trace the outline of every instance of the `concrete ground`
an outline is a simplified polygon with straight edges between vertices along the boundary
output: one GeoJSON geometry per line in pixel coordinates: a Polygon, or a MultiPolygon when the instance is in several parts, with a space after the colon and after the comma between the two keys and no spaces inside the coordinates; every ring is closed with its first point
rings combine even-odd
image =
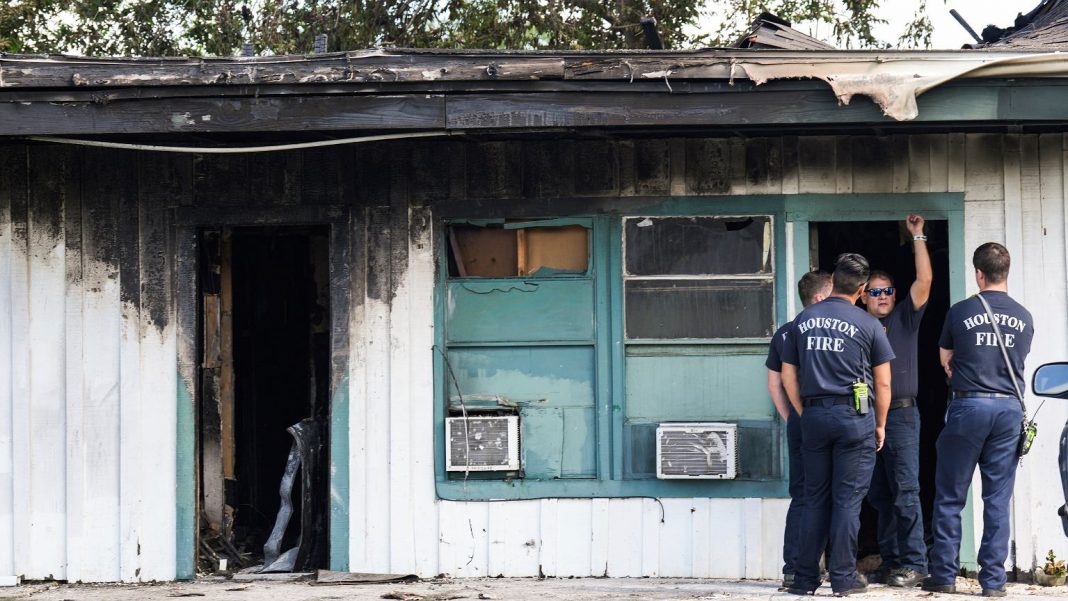
{"type": "MultiPolygon", "coordinates": [[[[441,579],[399,584],[315,585],[305,582],[213,580],[145,585],[98,585],[35,583],[0,590],[0,601],[29,599],[35,601],[169,601],[176,598],[199,598],[230,601],[291,601],[401,599],[409,601],[442,601],[446,599],[551,600],[587,601],[617,599],[693,600],[698,599],[727,599],[738,601],[799,598],[779,591],[777,582],[686,579],[500,579],[441,579]]],[[[918,588],[906,590],[873,585],[869,593],[857,596],[858,599],[954,599],[979,598],[980,588],[975,580],[958,579],[958,594],[928,594],[918,588]]],[[[1047,588],[1024,584],[1009,584],[1009,599],[1068,598],[1068,587],[1047,588]]],[[[817,592],[817,596],[830,597],[830,589],[826,585],[817,592]]]]}

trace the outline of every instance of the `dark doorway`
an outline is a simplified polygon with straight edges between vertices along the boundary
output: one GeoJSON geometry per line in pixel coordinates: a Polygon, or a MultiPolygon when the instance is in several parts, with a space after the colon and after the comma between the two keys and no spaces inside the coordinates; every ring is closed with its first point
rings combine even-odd
{"type": "MultiPolygon", "coordinates": [[[[920,494],[924,517],[925,539],[930,542],[930,519],[934,496],[934,480],[936,455],[935,444],[944,423],[948,387],[944,373],[939,363],[938,340],[949,303],[949,258],[947,221],[929,221],[926,225],[934,278],[930,298],[921,325],[918,344],[919,378],[919,392],[917,402],[921,419],[920,454],[920,494]]],[[[902,222],[873,221],[869,222],[825,222],[812,224],[811,234],[813,263],[825,270],[832,272],[835,258],[842,252],[857,252],[867,257],[872,268],[885,271],[894,276],[898,299],[907,293],[915,277],[915,268],[911,239],[902,222]]],[[[876,512],[865,501],[861,518],[861,530],[858,543],[858,558],[878,554],[876,530],[876,512]]]]}
{"type": "Polygon", "coordinates": [[[329,369],[330,327],[327,227],[236,227],[202,231],[201,297],[202,323],[201,483],[204,523],[200,532],[210,538],[220,557],[227,556],[234,567],[255,565],[263,560],[264,546],[275,525],[281,503],[279,490],[295,438],[286,429],[304,420],[318,418],[322,435],[316,446],[322,456],[308,460],[298,470],[291,493],[293,512],[281,541],[281,550],[308,546],[309,567],[326,567],[328,495],[310,493],[312,481],[324,492],[328,476],[329,369]]]}

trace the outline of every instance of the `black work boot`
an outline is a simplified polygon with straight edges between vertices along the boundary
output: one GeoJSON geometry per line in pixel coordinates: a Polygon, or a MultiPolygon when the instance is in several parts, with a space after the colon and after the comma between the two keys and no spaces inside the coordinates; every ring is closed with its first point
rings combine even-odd
{"type": "Polygon", "coordinates": [[[927,574],[921,573],[909,568],[901,568],[892,572],[887,579],[888,586],[897,587],[910,588],[921,584],[927,576],[927,574]]]}
{"type": "Polygon", "coordinates": [[[937,583],[932,581],[931,577],[927,577],[922,582],[921,587],[923,591],[942,593],[956,593],[956,588],[954,583],[946,584],[937,583]]]}
{"type": "Polygon", "coordinates": [[[868,581],[863,575],[855,574],[853,583],[849,588],[842,590],[835,590],[833,594],[836,597],[842,597],[857,594],[868,593],[868,581]]]}
{"type": "Polygon", "coordinates": [[[1007,594],[1005,587],[997,589],[983,589],[982,594],[983,597],[1005,597],[1007,594]]]}

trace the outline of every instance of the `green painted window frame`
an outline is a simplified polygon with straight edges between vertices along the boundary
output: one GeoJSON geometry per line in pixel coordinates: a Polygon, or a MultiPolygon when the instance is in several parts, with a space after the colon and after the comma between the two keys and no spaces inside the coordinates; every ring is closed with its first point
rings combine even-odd
{"type": "MultiPolygon", "coordinates": [[[[954,301],[963,298],[963,195],[959,193],[903,194],[809,194],[663,198],[637,210],[603,215],[576,215],[564,219],[589,219],[592,225],[591,256],[595,295],[595,376],[597,477],[593,479],[541,481],[525,480],[448,480],[444,468],[444,365],[439,352],[434,353],[435,387],[435,474],[438,498],[461,501],[538,499],[543,498],[624,498],[629,497],[788,498],[785,463],[785,436],[779,436],[783,461],[782,478],[774,481],[719,481],[625,480],[623,472],[624,385],[626,345],[642,345],[645,341],[625,340],[623,328],[623,287],[622,240],[623,216],[719,216],[772,215],[773,225],[774,308],[777,325],[789,320],[800,303],[793,301],[795,280],[808,269],[808,221],[869,221],[902,219],[902,207],[921,212],[930,219],[948,220],[952,253],[950,259],[951,296],[954,301]]],[[[439,349],[446,349],[442,292],[445,280],[444,227],[441,234],[436,244],[439,277],[435,284],[435,341],[439,349]]],[[[768,344],[767,338],[748,339],[652,341],[656,344],[768,344]]],[[[961,552],[967,566],[974,556],[970,502],[965,514],[965,542],[961,552]]]]}

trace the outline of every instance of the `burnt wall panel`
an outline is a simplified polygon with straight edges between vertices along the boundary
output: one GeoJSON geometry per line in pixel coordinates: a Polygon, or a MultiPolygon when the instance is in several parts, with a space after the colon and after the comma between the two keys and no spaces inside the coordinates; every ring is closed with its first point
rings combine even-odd
{"type": "Polygon", "coordinates": [[[521,146],[514,142],[485,142],[468,145],[467,161],[468,196],[475,199],[499,199],[503,200],[519,198],[522,193],[522,178],[523,170],[521,146]]]}

